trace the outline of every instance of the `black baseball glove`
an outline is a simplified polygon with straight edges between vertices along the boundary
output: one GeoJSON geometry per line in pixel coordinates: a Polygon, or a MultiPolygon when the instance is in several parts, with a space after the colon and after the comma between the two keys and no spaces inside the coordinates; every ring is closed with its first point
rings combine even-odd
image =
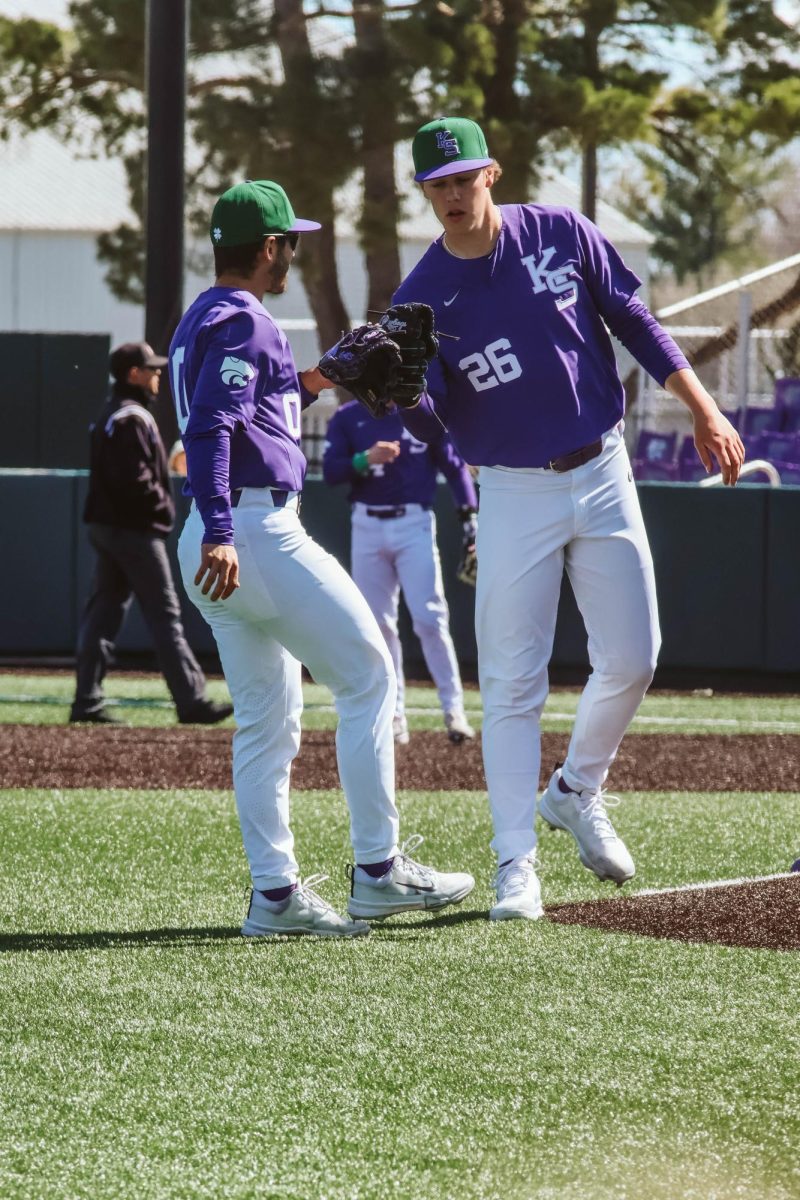
{"type": "Polygon", "coordinates": [[[425,389],[427,368],[438,352],[439,344],[435,331],[434,311],[426,304],[413,302],[393,305],[380,318],[379,324],[399,347],[402,358],[402,371],[391,397],[400,408],[414,407],[425,389]]]}
{"type": "Polygon", "coordinates": [[[403,363],[400,349],[394,340],[379,325],[365,324],[344,335],[337,344],[328,350],[319,361],[319,369],[328,380],[352,393],[375,417],[385,416],[390,403],[394,398],[394,390],[400,385],[403,363]]]}
{"type": "Polygon", "coordinates": [[[472,587],[476,586],[478,565],[476,552],[477,520],[475,512],[472,508],[462,508],[459,513],[462,523],[462,550],[457,569],[456,576],[458,580],[472,587]]]}

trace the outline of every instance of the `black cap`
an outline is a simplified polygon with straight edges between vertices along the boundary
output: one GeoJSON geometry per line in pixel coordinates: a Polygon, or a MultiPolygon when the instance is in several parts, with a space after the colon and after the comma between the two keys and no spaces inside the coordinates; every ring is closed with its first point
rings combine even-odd
{"type": "Polygon", "coordinates": [[[110,357],[109,364],[110,373],[117,382],[125,382],[129,371],[132,367],[147,368],[163,368],[168,362],[167,357],[156,355],[147,342],[122,344],[113,351],[110,357]]]}

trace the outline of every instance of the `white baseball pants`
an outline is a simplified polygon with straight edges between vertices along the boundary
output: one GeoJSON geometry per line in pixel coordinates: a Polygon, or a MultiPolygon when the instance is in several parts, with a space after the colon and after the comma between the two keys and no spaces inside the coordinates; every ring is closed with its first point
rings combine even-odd
{"type": "Polygon", "coordinates": [[[235,543],[240,565],[240,587],[227,600],[211,602],[194,583],[203,539],[203,524],[194,504],[179,540],[179,561],[186,591],[212,628],[234,706],[237,727],[233,744],[234,786],[244,845],[255,888],[268,889],[294,882],[299,871],[289,821],[290,766],[299,749],[302,706],[301,663],[305,664],[316,681],[332,689],[339,718],[336,739],[339,774],[350,811],[351,839],[357,863],[381,862],[397,852],[398,818],[394,800],[395,779],[392,722],[395,700],[394,670],[383,639],[365,600],[340,564],[310,538],[298,520],[297,497],[290,495],[285,508],[274,509],[270,489],[244,489],[233,513],[235,543]]]}
{"type": "Polygon", "coordinates": [[[397,678],[396,717],[404,716],[405,687],[401,641],[398,635],[399,596],[401,588],[444,712],[463,709],[463,691],[457,659],[449,628],[449,611],[444,593],[434,513],[416,504],[405,505],[405,516],[383,519],[367,515],[368,505],[357,503],[353,505],[351,559],[352,575],[375,617],[389,649],[397,678]]]}
{"type": "Polygon", "coordinates": [[[596,459],[562,475],[546,469],[482,468],[477,549],[479,566],[476,599],[476,630],[484,717],[482,735],[484,763],[495,834],[492,844],[500,862],[533,851],[536,841],[534,822],[540,766],[540,718],[548,692],[548,664],[552,650],[562,575],[565,566],[587,630],[591,673],[581,697],[564,768],[565,779],[575,790],[597,790],[605,780],[621,740],[652,679],[660,641],[652,560],[620,426],[604,436],[604,449],[596,459]]]}

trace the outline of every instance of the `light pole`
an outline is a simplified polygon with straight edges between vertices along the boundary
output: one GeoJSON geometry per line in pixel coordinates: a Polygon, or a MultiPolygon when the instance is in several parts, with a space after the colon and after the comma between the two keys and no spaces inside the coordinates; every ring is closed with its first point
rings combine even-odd
{"type": "MultiPolygon", "coordinates": [[[[146,236],[145,297],[145,337],[157,354],[165,354],[183,309],[184,240],[184,149],[189,0],[147,0],[146,19],[146,86],[148,125],[145,222],[146,236]]],[[[157,408],[158,420],[167,445],[177,436],[177,425],[170,397],[168,371],[163,371],[161,392],[164,402],[157,408]]]]}

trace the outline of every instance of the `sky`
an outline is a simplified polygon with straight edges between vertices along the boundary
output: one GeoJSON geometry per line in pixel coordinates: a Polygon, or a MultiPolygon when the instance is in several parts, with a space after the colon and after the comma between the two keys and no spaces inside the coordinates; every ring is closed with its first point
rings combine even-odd
{"type": "MultiPolygon", "coordinates": [[[[0,15],[11,17],[28,16],[43,20],[49,20],[56,23],[65,21],[67,16],[67,0],[0,0],[0,15]]],[[[780,13],[788,20],[800,21],[800,0],[779,0],[777,7],[780,13]]]]}
{"type": "Polygon", "coordinates": [[[26,16],[57,23],[65,21],[67,16],[67,0],[0,0],[0,15],[15,18],[26,16]]]}
{"type": "MultiPolygon", "coordinates": [[[[695,78],[698,70],[702,70],[702,55],[686,38],[677,38],[672,46],[664,38],[658,48],[658,66],[669,72],[673,86],[685,85],[695,78]]],[[[65,24],[68,19],[68,0],[0,0],[0,15],[14,18],[25,16],[65,24]]],[[[776,0],[776,9],[788,21],[800,24],[800,0],[776,0]]],[[[146,0],[141,0],[144,11],[146,0]]]]}

